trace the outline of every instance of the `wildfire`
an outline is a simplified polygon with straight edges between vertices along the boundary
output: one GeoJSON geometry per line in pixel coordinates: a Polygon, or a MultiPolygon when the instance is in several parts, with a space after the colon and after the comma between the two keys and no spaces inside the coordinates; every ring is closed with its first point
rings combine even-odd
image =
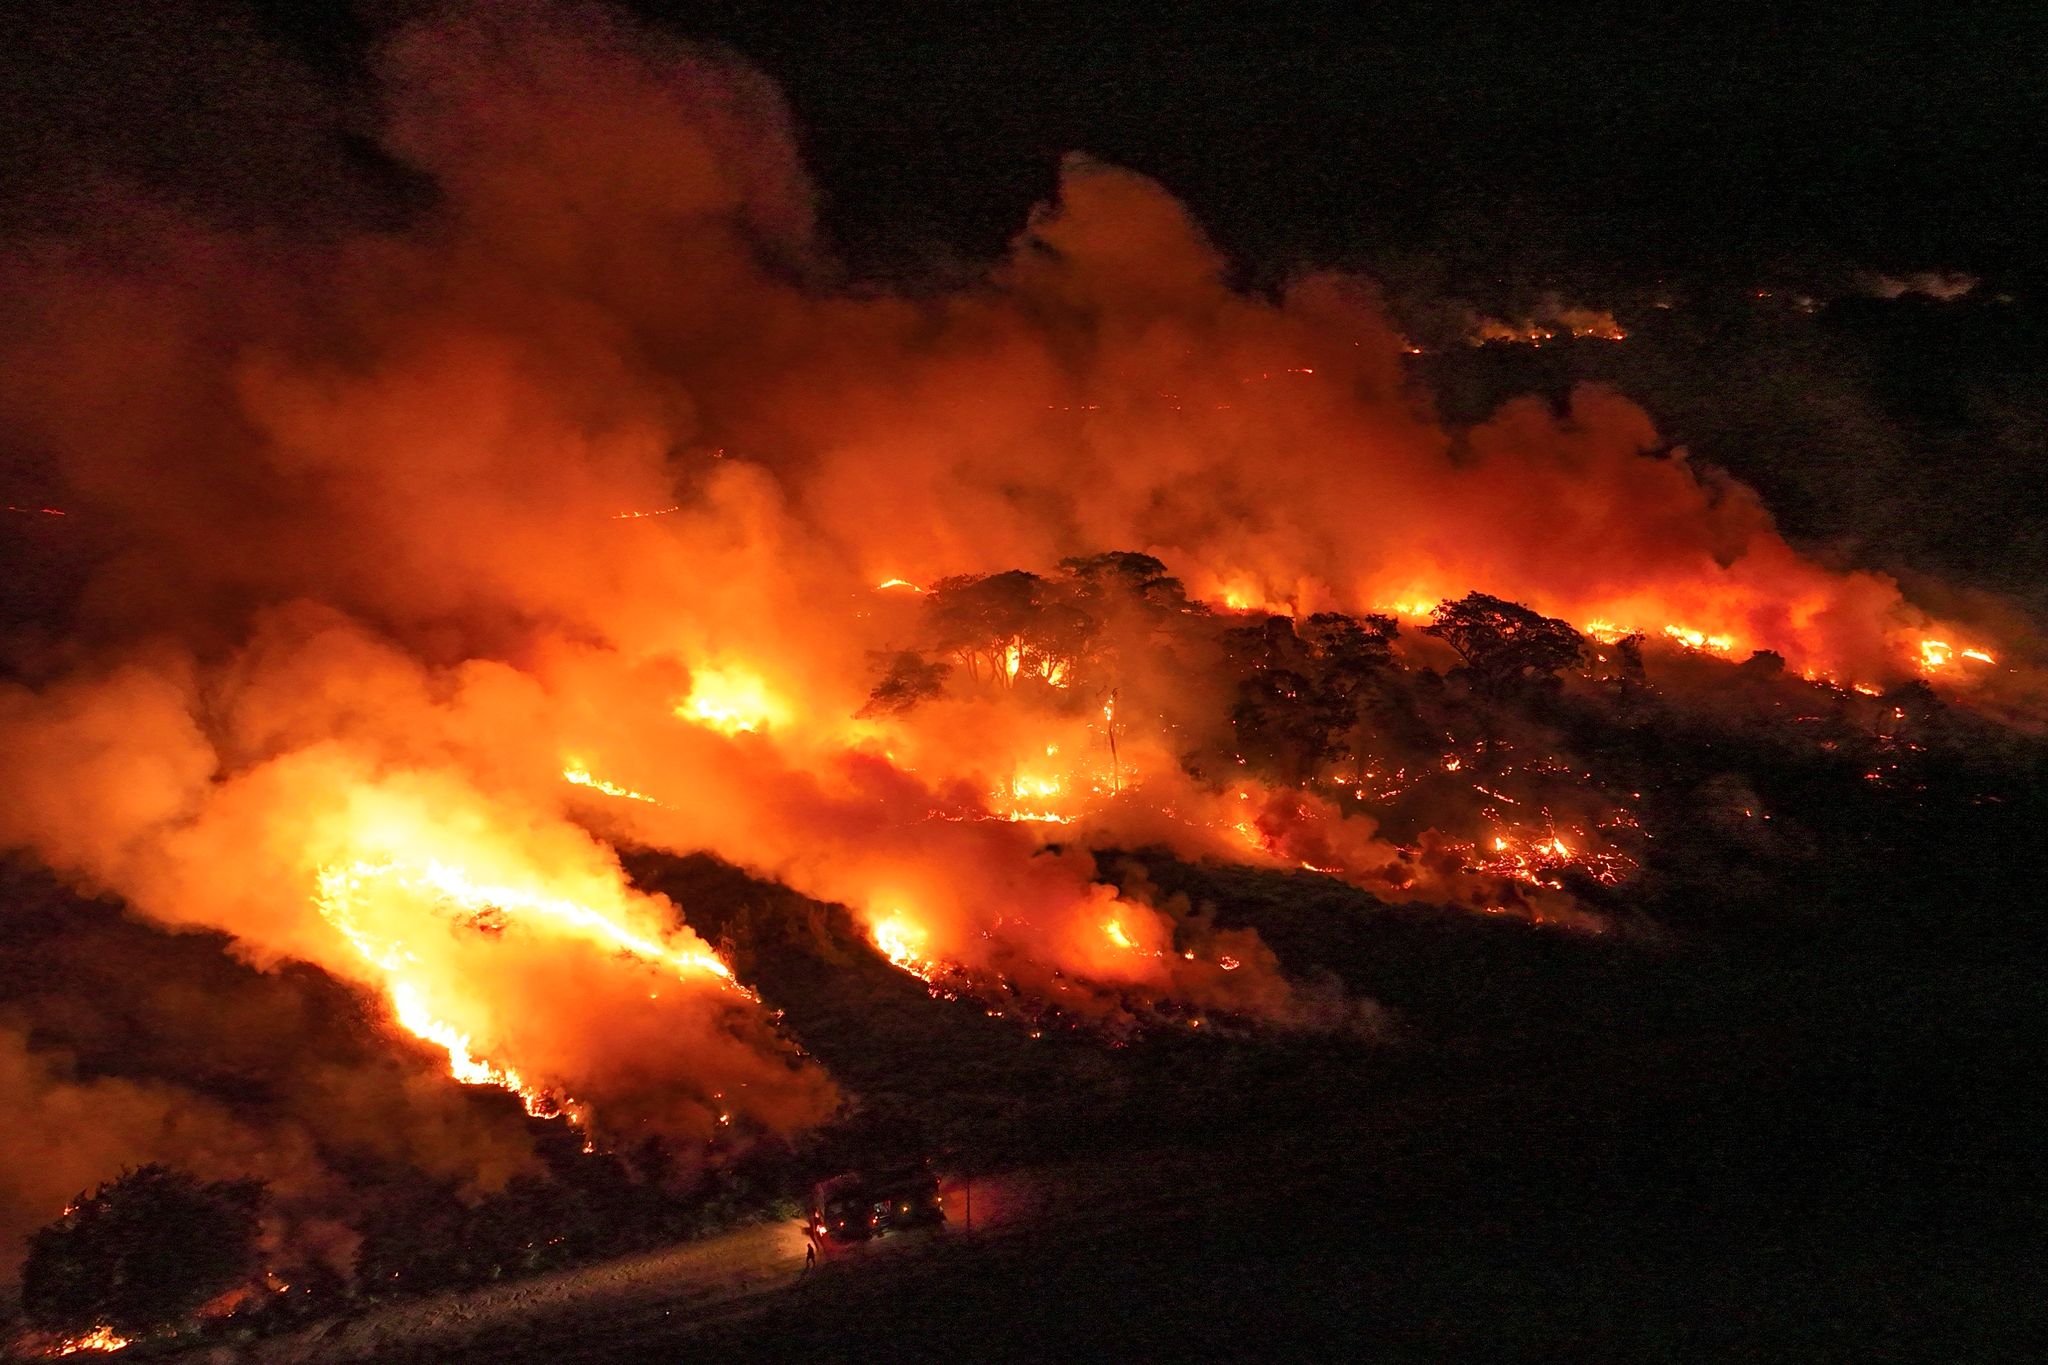
{"type": "Polygon", "coordinates": [[[450,1074],[463,1084],[497,1086],[517,1093],[530,1112],[539,1116],[546,1104],[546,1097],[529,1085],[517,1070],[479,1058],[471,1049],[471,1039],[452,1025],[433,1016],[416,988],[407,982],[395,982],[388,988],[394,1015],[402,1026],[417,1036],[442,1048],[448,1054],[450,1074]]]}
{"type": "Polygon", "coordinates": [[[1492,343],[1539,345],[1555,337],[1555,331],[1532,322],[1510,323],[1491,318],[1480,318],[1467,339],[1471,345],[1481,345],[1492,343]]]}
{"type": "Polygon", "coordinates": [[[871,937],[878,950],[896,967],[929,983],[940,974],[940,965],[924,957],[923,950],[929,936],[925,930],[898,910],[871,927],[871,937]]]}
{"type": "Polygon", "coordinates": [[[44,1353],[48,1357],[61,1357],[84,1353],[110,1353],[119,1351],[131,1344],[131,1339],[121,1337],[109,1327],[102,1325],[87,1333],[61,1341],[44,1353]]]}
{"type": "Polygon", "coordinates": [[[572,784],[586,787],[606,795],[661,806],[666,804],[654,797],[595,776],[586,769],[576,766],[569,766],[562,770],[562,777],[572,784]]]}
{"type": "Polygon", "coordinates": [[[1075,817],[1052,810],[1048,804],[1063,797],[1067,790],[1066,780],[1058,776],[1019,776],[1014,776],[1007,786],[996,791],[997,801],[1006,803],[1000,813],[1004,818],[1013,821],[1070,824],[1075,817]]]}
{"type": "Polygon", "coordinates": [[[464,1084],[498,1086],[517,1095],[530,1114],[541,1117],[563,1114],[580,1121],[579,1108],[533,1083],[512,1065],[479,1055],[469,1034],[437,1014],[418,979],[422,964],[401,934],[373,932],[368,923],[372,917],[388,921],[393,903],[421,907],[491,934],[527,919],[605,947],[684,979],[715,978],[723,988],[754,998],[721,960],[707,952],[676,950],[631,930],[592,907],[534,889],[477,881],[461,868],[434,859],[404,865],[390,860],[361,859],[322,866],[316,873],[315,908],[382,977],[394,1017],[405,1030],[445,1051],[450,1075],[464,1084]]]}
{"type": "Polygon", "coordinates": [[[1986,651],[1974,647],[1957,649],[1945,640],[1924,639],[1919,642],[1920,662],[1924,670],[1933,671],[1943,669],[1957,658],[1988,664],[1996,664],[1996,658],[1986,651]]]}
{"type": "MultiPolygon", "coordinates": [[[[854,904],[883,958],[927,983],[999,977],[1050,997],[1106,969],[1125,998],[1186,987],[1151,959],[1195,911],[1116,901],[1101,865],[1142,842],[1284,874],[1303,868],[1450,904],[1626,874],[1599,783],[1505,751],[1582,733],[1589,767],[1609,712],[1619,736],[1660,712],[1637,682],[1636,634],[1665,662],[1765,647],[1795,676],[1874,677],[1873,660],[1971,682],[1970,626],[1928,623],[1886,577],[1836,572],[1794,551],[1751,495],[1701,478],[1622,397],[1596,386],[1449,428],[1386,374],[1395,340],[1364,292],[1341,283],[1233,296],[1163,190],[1075,162],[1025,240],[1041,244],[961,293],[809,290],[776,265],[788,243],[731,225],[782,202],[773,166],[719,167],[727,149],[783,143],[719,130],[646,142],[705,147],[703,176],[744,199],[669,223],[672,193],[582,196],[576,177],[451,175],[417,239],[333,245],[334,276],[268,294],[271,268],[217,271],[250,300],[163,320],[166,336],[221,336],[191,356],[193,386],[143,429],[90,385],[2,384],[9,422],[79,465],[51,487],[96,487],[113,448],[122,469],[193,468],[171,497],[132,487],[66,522],[115,515],[116,575],[82,602],[144,580],[178,584],[194,610],[96,618],[90,672],[7,688],[0,751],[22,760],[0,833],[164,920],[209,926],[266,958],[305,954],[367,983],[458,1082],[516,1092],[532,1113],[559,1113],[557,1085],[606,1103],[607,1050],[670,1018],[675,985],[754,998],[719,958],[629,890],[593,816],[600,796],[675,812],[633,822],[650,853],[704,853],[822,903],[854,904]],[[1581,639],[1549,625],[1460,633],[1447,604],[1474,590],[1559,615],[1630,655],[1610,687],[1573,675],[1581,639]],[[305,829],[363,774],[404,774],[423,798],[339,829],[305,829]],[[551,229],[508,303],[474,289],[412,290],[413,278],[487,279],[529,218],[551,229]],[[657,236],[605,215],[654,210],[684,269],[606,248],[657,236]],[[699,439],[759,442],[741,457],[696,459],[684,493],[676,460],[699,439]],[[612,775],[657,783],[666,800],[594,772],[639,742],[637,763],[612,775]],[[1127,262],[1157,246],[1167,265],[1126,289],[1127,262]],[[196,553],[190,526],[263,554],[196,553]],[[1536,687],[1567,674],[1569,710],[1536,687]],[[652,304],[635,292],[651,277],[676,287],[652,304]]],[[[609,42],[567,82],[503,82],[507,111],[433,97],[396,128],[434,154],[530,132],[523,83],[572,108],[621,90],[648,116],[740,120],[762,100],[649,98],[639,64],[609,80],[609,42]]],[[[149,360],[93,334],[126,307],[93,307],[83,278],[42,327],[24,313],[5,343],[29,376],[149,360]]],[[[1613,314],[1548,300],[1474,323],[1500,342],[1623,337],[1613,314]]],[[[1686,729],[1784,705],[1774,671],[1699,659],[1686,686],[1723,674],[1737,707],[1671,707],[1686,729]]],[[[1913,725],[1850,726],[1871,712],[1843,688],[1818,734],[1898,748],[1913,725]]],[[[1286,1002],[1293,987],[1279,958],[1244,950],[1243,999],[1286,1002]]],[[[421,72],[499,71],[511,50],[428,61],[421,72]]],[[[599,108],[578,136],[633,128],[599,108]]],[[[574,23],[535,60],[575,53],[574,23]]],[[[106,386],[148,390],[149,365],[106,386]]],[[[1617,741],[1617,771],[1651,764],[1617,741]]]]}
{"type": "MultiPolygon", "coordinates": [[[[1575,835],[1576,849],[1552,828],[1530,839],[1512,830],[1498,831],[1490,838],[1484,851],[1474,847],[1466,864],[1467,870],[1555,889],[1563,887],[1562,872],[1572,867],[1607,885],[1614,885],[1625,879],[1637,864],[1619,851],[1597,847],[1589,837],[1575,835]]],[[[1619,823],[1633,824],[1632,817],[1619,817],[1619,823]]]]}
{"type": "Polygon", "coordinates": [[[674,709],[677,717],[731,735],[758,732],[787,717],[787,712],[758,675],[739,669],[721,668],[702,670],[695,675],[689,696],[674,709]]]}
{"type": "Polygon", "coordinates": [[[1689,650],[1725,654],[1734,650],[1735,644],[1733,637],[1726,635],[1712,635],[1691,627],[1679,625],[1665,625],[1661,633],[1689,650]]]}

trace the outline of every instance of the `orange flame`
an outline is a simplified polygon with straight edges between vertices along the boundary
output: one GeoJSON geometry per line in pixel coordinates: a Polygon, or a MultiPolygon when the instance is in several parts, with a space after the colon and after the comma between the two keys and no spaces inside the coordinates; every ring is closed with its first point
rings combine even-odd
{"type": "Polygon", "coordinates": [[[47,1357],[60,1357],[83,1353],[110,1353],[119,1351],[131,1344],[131,1339],[121,1337],[109,1327],[102,1325],[84,1334],[66,1339],[57,1344],[44,1353],[47,1357]]]}
{"type": "Polygon", "coordinates": [[[690,695],[674,709],[676,716],[729,735],[759,732],[789,718],[788,708],[769,689],[759,676],[743,669],[719,668],[700,671],[694,678],[690,695]]]}

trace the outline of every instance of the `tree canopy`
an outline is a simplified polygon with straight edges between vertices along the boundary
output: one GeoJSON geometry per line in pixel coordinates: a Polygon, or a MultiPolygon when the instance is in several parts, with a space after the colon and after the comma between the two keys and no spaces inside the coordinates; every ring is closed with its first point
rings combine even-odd
{"type": "Polygon", "coordinates": [[[1459,656],[1481,691],[1498,694],[1529,682],[1549,679],[1580,661],[1585,645],[1585,639],[1565,621],[1546,617],[1522,605],[1473,591],[1459,601],[1440,603],[1423,633],[1445,641],[1459,656]]]}

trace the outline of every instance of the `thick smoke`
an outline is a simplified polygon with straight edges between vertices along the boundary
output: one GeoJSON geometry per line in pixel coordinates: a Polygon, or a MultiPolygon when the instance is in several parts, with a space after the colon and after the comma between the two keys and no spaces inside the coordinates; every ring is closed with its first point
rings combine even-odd
{"type": "MultiPolygon", "coordinates": [[[[384,53],[384,149],[432,180],[438,195],[400,231],[234,233],[165,211],[22,255],[8,282],[0,414],[55,475],[53,497],[104,545],[71,641],[22,658],[29,683],[0,693],[0,766],[11,789],[0,837],[157,922],[225,931],[252,962],[308,961],[422,1012],[483,1062],[619,1131],[701,1136],[729,1112],[777,1130],[815,1123],[837,1099],[687,927],[689,908],[632,889],[602,835],[717,855],[853,909],[888,948],[1009,977],[1086,1013],[1149,997],[1285,1020],[1319,1017],[1257,940],[1117,896],[1079,839],[1049,850],[1043,825],[992,817],[991,788],[1103,769],[1102,730],[960,697],[904,719],[859,719],[875,652],[904,645],[915,595],[874,585],[1039,565],[1113,548],[1155,554],[1196,596],[1309,613],[1492,592],[1574,620],[1683,626],[1844,679],[1899,673],[1925,622],[1884,577],[1827,572],[1790,549],[1753,496],[1663,451],[1648,416],[1615,393],[1583,390],[1564,412],[1518,403],[1464,437],[1444,431],[1403,373],[1404,344],[1362,281],[1310,275],[1272,298],[1232,291],[1218,253],[1160,185],[1077,157],[1007,257],[966,288],[911,296],[844,287],[812,224],[810,192],[776,91],[732,57],[657,40],[597,11],[488,6],[408,29],[384,53]]],[[[1175,776],[1173,743],[1131,705],[1118,764],[1154,775],[1154,806],[1107,816],[1102,830],[1225,855],[1233,799],[1175,776]]],[[[112,1161],[240,1149],[232,1120],[198,1105],[175,1123],[112,1126],[109,1151],[8,1198],[43,1207],[112,1161]]],[[[1267,807],[1266,861],[1389,863],[1369,821],[1267,807]]],[[[48,1109],[88,1097],[10,1039],[9,1082],[48,1109]]],[[[125,1082],[99,1098],[127,1112],[176,1105],[125,1082]]],[[[1167,695],[1185,679],[1132,679],[1128,696],[1167,695]]]]}

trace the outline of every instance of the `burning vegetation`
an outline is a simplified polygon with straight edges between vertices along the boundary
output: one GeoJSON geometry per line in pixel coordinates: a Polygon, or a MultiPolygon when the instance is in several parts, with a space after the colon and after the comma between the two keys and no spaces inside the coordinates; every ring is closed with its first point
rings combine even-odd
{"type": "MultiPolygon", "coordinates": [[[[518,1100],[474,1105],[368,1054],[334,1061],[318,1102],[270,1078],[259,1126],[187,1079],[135,1083],[110,1103],[194,1114],[157,1135],[137,1123],[80,1184],[163,1159],[226,1176],[282,1126],[298,1137],[271,1170],[269,1218],[306,1266],[408,1266],[350,1189],[428,1171],[451,1223],[515,1204],[543,1223],[551,1189],[708,1188],[836,1112],[843,1092],[686,904],[636,885],[617,850],[707,855],[845,913],[878,956],[926,988],[1042,1032],[1364,1031],[1374,1007],[1293,974],[1266,939],[1120,872],[1119,849],[1337,879],[1377,897],[1598,934],[1634,925],[1626,893],[1660,837],[1651,726],[1740,722],[1869,764],[1871,782],[1905,782],[1939,728],[2028,710],[2034,679],[1968,621],[1934,619],[1882,575],[1824,567],[1780,538],[1755,495],[1663,447],[1648,416],[1615,392],[1582,389],[1563,410],[1521,400],[1471,430],[1445,430],[1402,369],[1407,346],[1358,280],[1310,274],[1271,297],[1239,293],[1180,204],[1143,177],[1076,158],[1008,256],[956,293],[839,288],[775,92],[729,58],[527,13],[465,15],[410,31],[386,52],[390,152],[435,181],[439,198],[407,228],[280,244],[165,215],[15,266],[0,410],[56,470],[45,513],[95,527],[89,580],[65,643],[20,651],[0,699],[0,745],[11,789],[0,839],[149,925],[213,935],[267,973],[315,968],[441,1079],[518,1100]]],[[[53,1248],[96,1215],[27,1180],[5,1199],[11,1240],[56,1217],[53,1248]]],[[[97,1084],[30,1062],[22,1085],[55,1123],[97,1084]]],[[[89,1310],[65,1347],[106,1350],[150,1324],[89,1310]]],[[[1610,315],[1552,308],[1573,335],[1621,340],[1610,315]]]]}

